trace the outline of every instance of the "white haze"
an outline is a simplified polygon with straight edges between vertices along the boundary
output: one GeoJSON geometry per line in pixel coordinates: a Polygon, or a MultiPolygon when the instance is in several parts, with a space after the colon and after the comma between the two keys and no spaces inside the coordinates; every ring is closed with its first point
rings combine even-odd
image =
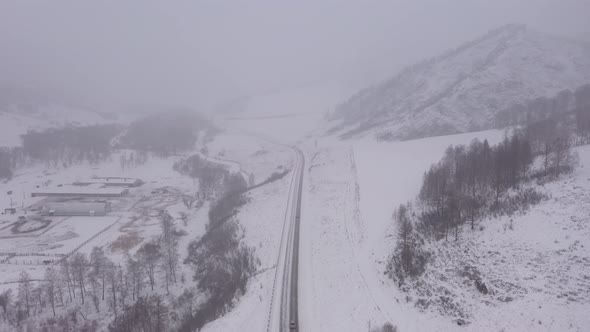
{"type": "Polygon", "coordinates": [[[445,1],[160,1],[1,0],[0,5],[0,82],[37,88],[46,92],[63,94],[98,105],[175,104],[206,110],[227,99],[331,80],[356,84],[369,84],[390,75],[403,66],[453,47],[506,23],[523,23],[534,29],[578,39],[588,39],[590,34],[590,1],[576,0],[552,1],[548,0],[496,1],[473,0],[445,1]]]}

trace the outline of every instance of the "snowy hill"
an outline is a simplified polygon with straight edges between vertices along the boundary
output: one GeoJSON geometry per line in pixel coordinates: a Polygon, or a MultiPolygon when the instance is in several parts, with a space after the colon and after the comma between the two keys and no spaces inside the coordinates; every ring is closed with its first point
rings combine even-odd
{"type": "Polygon", "coordinates": [[[467,43],[439,57],[427,60],[407,68],[391,79],[383,83],[361,91],[337,108],[331,119],[331,132],[346,138],[370,133],[381,139],[405,139],[471,131],[492,127],[495,113],[535,98],[552,96],[565,89],[574,89],[590,81],[590,44],[548,36],[517,25],[509,25],[490,32],[478,39],[467,43]]]}
{"type": "Polygon", "coordinates": [[[300,314],[314,331],[361,331],[388,321],[405,331],[587,331],[590,324],[588,314],[590,270],[588,234],[590,228],[588,212],[590,181],[590,150],[588,146],[576,147],[581,164],[574,172],[540,188],[548,197],[525,214],[482,220],[474,232],[466,225],[460,245],[443,241],[435,243],[431,249],[437,252],[420,287],[409,293],[402,292],[393,281],[384,274],[388,258],[396,244],[396,227],[391,214],[397,205],[411,200],[418,195],[424,171],[441,158],[447,145],[467,144],[474,138],[487,139],[492,145],[502,140],[503,132],[498,130],[486,131],[398,142],[379,142],[369,139],[336,142],[331,138],[320,138],[317,147],[309,145],[307,178],[309,191],[304,195],[306,204],[302,227],[301,268],[306,281],[300,287],[302,294],[307,295],[304,310],[300,314]],[[467,269],[478,271],[491,292],[483,296],[468,278],[467,269]],[[448,300],[448,307],[435,303],[439,300],[448,300]],[[463,318],[462,327],[458,323],[458,318],[463,318]]]}
{"type": "Polygon", "coordinates": [[[14,146],[21,145],[20,136],[30,130],[38,130],[53,127],[59,127],[67,125],[85,125],[112,122],[115,120],[112,116],[100,113],[83,106],[79,106],[50,97],[44,95],[39,92],[3,84],[0,87],[0,147],[14,146]]]}

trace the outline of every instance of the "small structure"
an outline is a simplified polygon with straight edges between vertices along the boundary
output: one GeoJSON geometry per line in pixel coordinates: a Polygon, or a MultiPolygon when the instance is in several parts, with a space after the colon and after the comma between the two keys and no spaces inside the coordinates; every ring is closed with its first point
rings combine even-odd
{"type": "Polygon", "coordinates": [[[12,208],[5,208],[4,213],[5,214],[15,214],[16,212],[16,208],[10,207],[12,208]]]}
{"type": "Polygon", "coordinates": [[[129,188],[109,187],[81,186],[62,186],[64,187],[59,187],[47,189],[40,189],[31,193],[31,197],[100,197],[105,198],[112,197],[110,198],[121,197],[129,193],[129,188]]]}
{"type": "Polygon", "coordinates": [[[71,202],[49,202],[44,205],[41,210],[42,215],[47,216],[103,216],[111,211],[111,206],[110,202],[87,202],[73,201],[71,202]]]}
{"type": "Polygon", "coordinates": [[[119,177],[92,177],[94,178],[74,182],[74,185],[80,186],[95,185],[101,185],[107,187],[128,187],[126,188],[134,187],[142,186],[144,182],[140,179],[135,178],[119,177]]]}

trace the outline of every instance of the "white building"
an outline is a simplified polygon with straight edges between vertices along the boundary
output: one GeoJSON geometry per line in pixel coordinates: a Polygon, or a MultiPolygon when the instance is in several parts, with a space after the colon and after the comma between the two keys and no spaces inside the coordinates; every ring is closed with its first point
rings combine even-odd
{"type": "Polygon", "coordinates": [[[99,185],[113,187],[136,187],[141,186],[144,182],[140,179],[135,178],[119,177],[92,177],[94,178],[74,182],[74,185],[80,186],[93,185],[99,185]]]}
{"type": "Polygon", "coordinates": [[[112,210],[109,202],[84,202],[72,201],[70,202],[49,202],[43,205],[41,209],[42,215],[51,216],[103,216],[112,210]]]}
{"type": "Polygon", "coordinates": [[[67,186],[51,188],[42,188],[32,192],[30,196],[35,197],[105,197],[103,198],[110,197],[112,198],[117,197],[121,197],[129,193],[129,188],[113,187],[97,187],[93,185],[89,186],[67,186]]]}

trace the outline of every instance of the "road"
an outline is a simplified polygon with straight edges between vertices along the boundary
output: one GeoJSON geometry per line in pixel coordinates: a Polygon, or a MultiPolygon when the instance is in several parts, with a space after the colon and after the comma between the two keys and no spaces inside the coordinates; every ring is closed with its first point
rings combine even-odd
{"type": "Polygon", "coordinates": [[[271,303],[269,324],[267,330],[270,331],[299,331],[298,300],[299,244],[301,209],[301,204],[303,185],[304,164],[305,162],[303,153],[297,147],[292,147],[296,156],[296,162],[293,168],[293,175],[289,195],[289,200],[284,222],[285,222],[281,241],[281,247],[276,267],[274,288],[278,291],[273,292],[273,298],[271,303]],[[294,328],[290,327],[294,324],[294,328]]]}

